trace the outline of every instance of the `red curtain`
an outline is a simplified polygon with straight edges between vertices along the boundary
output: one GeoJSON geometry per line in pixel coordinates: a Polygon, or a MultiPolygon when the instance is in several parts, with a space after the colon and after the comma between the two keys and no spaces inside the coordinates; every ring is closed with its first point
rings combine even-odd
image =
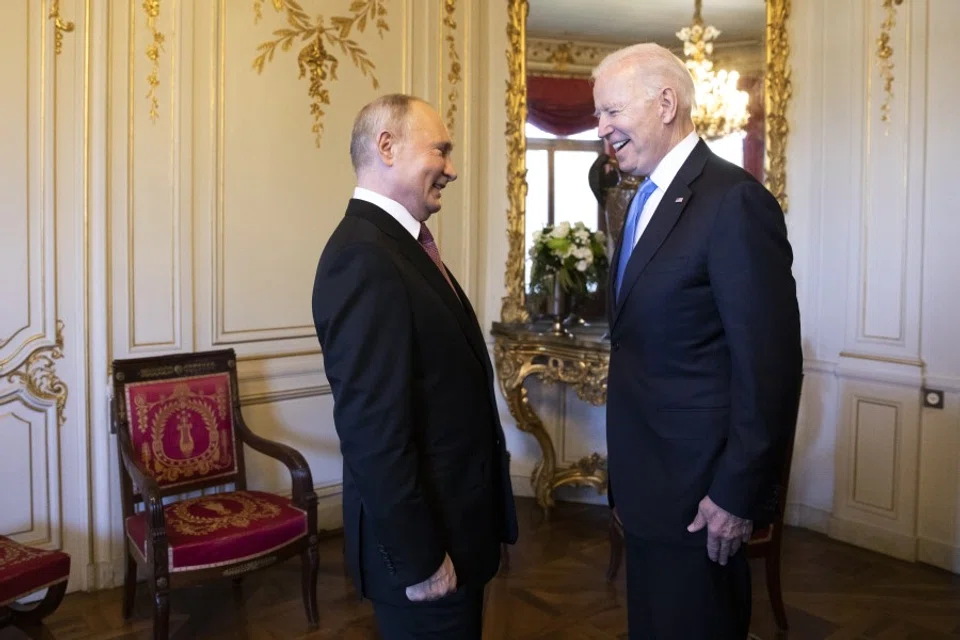
{"type": "Polygon", "coordinates": [[[582,78],[563,78],[539,76],[527,76],[527,96],[528,120],[543,131],[559,136],[568,136],[598,127],[593,100],[592,85],[590,80],[582,78]]]}

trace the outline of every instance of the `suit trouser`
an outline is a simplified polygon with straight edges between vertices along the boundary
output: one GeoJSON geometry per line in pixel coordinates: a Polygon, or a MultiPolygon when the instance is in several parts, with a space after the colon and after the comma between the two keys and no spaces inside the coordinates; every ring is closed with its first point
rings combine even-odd
{"type": "Polygon", "coordinates": [[[481,640],[484,589],[471,586],[463,586],[455,593],[433,602],[412,603],[400,605],[373,602],[375,614],[382,637],[386,640],[481,640]]]}
{"type": "Polygon", "coordinates": [[[664,544],[640,539],[626,533],[627,600],[629,640],[743,640],[748,636],[751,611],[751,582],[744,546],[723,566],[710,560],[705,547],[664,544]]]}

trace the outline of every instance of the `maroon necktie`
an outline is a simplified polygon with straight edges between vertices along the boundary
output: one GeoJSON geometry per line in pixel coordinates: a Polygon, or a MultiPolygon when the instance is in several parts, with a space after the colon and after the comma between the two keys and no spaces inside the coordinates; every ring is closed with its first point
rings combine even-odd
{"type": "Polygon", "coordinates": [[[421,223],[420,232],[418,238],[419,243],[443,275],[456,296],[456,290],[450,279],[446,269],[441,261],[438,248],[431,233],[425,224],[421,223]]]}

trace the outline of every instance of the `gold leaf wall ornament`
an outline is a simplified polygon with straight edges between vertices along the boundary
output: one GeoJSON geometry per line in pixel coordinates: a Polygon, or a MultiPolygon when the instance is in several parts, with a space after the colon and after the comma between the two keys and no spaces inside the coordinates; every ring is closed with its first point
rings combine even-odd
{"type": "MultiPolygon", "coordinates": [[[[253,61],[253,67],[260,75],[267,63],[272,61],[277,51],[289,51],[295,43],[306,43],[297,56],[300,78],[309,77],[308,95],[311,99],[310,111],[315,121],[311,130],[315,137],[316,146],[320,147],[324,129],[325,106],[330,104],[330,97],[327,85],[328,80],[337,80],[338,58],[327,49],[336,50],[351,61],[364,77],[370,77],[374,89],[379,89],[379,82],[374,74],[375,65],[366,52],[350,35],[354,28],[362,34],[370,23],[374,25],[381,39],[389,27],[386,21],[386,0],[354,0],[350,6],[350,17],[331,17],[327,24],[321,14],[313,22],[296,0],[274,0],[275,9],[286,12],[288,26],[272,31],[275,38],[259,45],[257,49],[260,53],[253,61]]],[[[257,2],[255,11],[260,7],[257,2]]]]}
{"type": "Polygon", "coordinates": [[[896,7],[902,4],[903,0],[883,0],[883,7],[885,11],[885,17],[881,24],[881,31],[877,41],[877,51],[879,71],[883,84],[885,95],[884,101],[881,106],[881,122],[889,123],[894,80],[893,71],[894,65],[892,61],[893,50],[890,44],[890,34],[896,23],[896,7]]]}
{"type": "Polygon", "coordinates": [[[74,22],[63,20],[60,14],[60,4],[59,0],[52,0],[51,8],[47,18],[54,21],[55,55],[61,55],[63,47],[63,34],[73,32],[75,28],[74,22]]]}
{"type": "Polygon", "coordinates": [[[448,105],[446,113],[447,127],[452,134],[455,123],[455,115],[458,109],[459,91],[457,87],[461,80],[461,67],[460,58],[456,46],[456,38],[457,24],[455,19],[456,5],[456,0],[444,0],[444,12],[443,23],[445,31],[445,40],[448,46],[448,53],[450,60],[450,69],[446,77],[452,88],[447,97],[448,105]]]}
{"type": "Polygon", "coordinates": [[[30,395],[44,403],[55,403],[56,407],[58,428],[65,424],[65,408],[68,392],[67,385],[56,375],[56,361],[63,358],[64,339],[63,334],[64,324],[62,320],[57,320],[55,344],[38,348],[25,360],[23,364],[7,376],[8,382],[21,384],[30,395]]]}
{"type": "MultiPolygon", "coordinates": [[[[254,0],[253,7],[255,18],[255,23],[258,23],[262,18],[262,8],[263,0],[254,0]]],[[[279,12],[283,10],[284,6],[284,0],[272,0],[275,10],[279,12]]]]}
{"type": "Polygon", "coordinates": [[[155,123],[159,116],[159,100],[157,96],[157,89],[159,85],[159,56],[163,52],[164,36],[157,28],[157,22],[160,12],[160,0],[144,0],[142,6],[147,18],[147,26],[152,33],[152,41],[146,50],[146,56],[153,66],[147,77],[149,87],[147,96],[150,106],[149,116],[155,123]]]}

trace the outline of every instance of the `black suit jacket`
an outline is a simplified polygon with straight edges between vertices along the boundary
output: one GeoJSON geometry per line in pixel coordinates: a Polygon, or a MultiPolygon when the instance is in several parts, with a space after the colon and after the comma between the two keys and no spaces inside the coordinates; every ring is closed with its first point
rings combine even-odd
{"type": "Polygon", "coordinates": [[[672,181],[630,257],[618,298],[614,295],[611,281],[609,313],[611,348],[608,385],[607,424],[610,487],[616,494],[616,509],[627,531],[640,537],[666,542],[703,544],[706,532],[686,533],[702,498],[708,495],[723,509],[761,524],[769,520],[771,500],[788,443],[793,437],[802,366],[799,312],[783,213],[775,198],[746,171],[715,156],[701,139],[672,181]]]}
{"type": "Polygon", "coordinates": [[[319,259],[312,300],[314,321],[334,399],[334,418],[343,457],[343,507],[347,562],[359,591],[371,599],[406,604],[405,587],[424,581],[439,568],[446,552],[451,556],[460,584],[482,585],[494,576],[499,565],[500,543],[516,541],[517,524],[504,439],[494,395],[494,376],[480,327],[468,299],[456,283],[456,294],[418,242],[390,214],[365,201],[353,199],[319,259]]]}

